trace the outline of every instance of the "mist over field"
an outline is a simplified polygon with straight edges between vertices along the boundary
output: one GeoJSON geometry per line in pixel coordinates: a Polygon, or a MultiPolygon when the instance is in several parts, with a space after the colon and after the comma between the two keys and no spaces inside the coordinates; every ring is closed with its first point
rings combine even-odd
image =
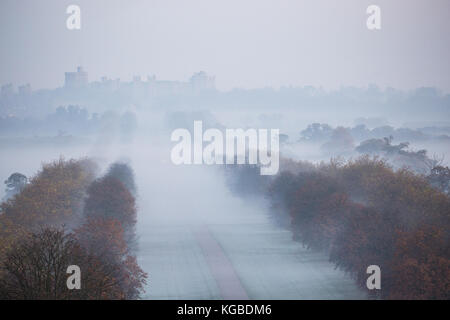
{"type": "Polygon", "coordinates": [[[330,1],[266,1],[193,1],[176,1],[78,1],[82,14],[82,29],[68,31],[65,26],[67,1],[4,1],[0,6],[0,24],[3,51],[0,55],[0,181],[6,184],[0,188],[0,299],[36,298],[92,299],[448,299],[449,267],[448,241],[450,178],[450,46],[445,37],[450,28],[448,1],[437,1],[431,8],[423,1],[381,1],[383,28],[373,33],[365,27],[367,1],[345,0],[340,6],[330,1]],[[260,164],[175,164],[170,154],[177,143],[170,138],[175,129],[187,129],[192,135],[192,154],[195,150],[194,121],[202,121],[203,130],[217,129],[224,134],[227,129],[279,129],[280,165],[275,175],[260,175],[260,164]],[[25,257],[31,252],[43,252],[59,240],[74,255],[63,262],[79,263],[93,279],[79,294],[66,294],[62,281],[55,292],[19,290],[13,267],[16,256],[25,257]],[[366,286],[368,265],[381,266],[383,289],[372,290],[366,286]],[[115,279],[111,286],[95,290],[103,279],[115,279]],[[417,22],[405,27],[405,11],[417,22]],[[39,234],[39,242],[30,241],[30,234],[39,234]],[[87,267],[99,264],[98,272],[87,267]],[[25,51],[35,53],[26,59],[25,51]]]}
{"type": "MultiPolygon", "coordinates": [[[[203,120],[205,127],[230,128],[278,128],[288,136],[281,146],[281,157],[317,163],[336,157],[351,159],[363,155],[355,149],[363,141],[372,137],[379,139],[392,135],[396,143],[412,141],[407,150],[427,149],[430,156],[439,155],[443,165],[448,165],[449,127],[439,125],[439,117],[436,126],[423,133],[419,129],[402,127],[406,132],[386,125],[406,120],[376,117],[364,119],[352,119],[352,114],[330,121],[329,132],[320,137],[324,130],[306,130],[311,123],[326,123],[326,117],[311,115],[304,117],[295,112],[295,108],[256,110],[250,108],[232,111],[221,108],[210,110],[184,107],[165,110],[134,107],[130,110],[125,107],[100,124],[96,123],[88,135],[78,128],[93,120],[90,114],[81,121],[69,113],[61,122],[52,123],[54,128],[38,128],[33,135],[11,131],[2,137],[1,177],[4,181],[15,171],[30,177],[34,176],[44,163],[63,157],[67,159],[92,158],[99,166],[100,172],[104,172],[109,164],[116,161],[125,161],[133,168],[137,187],[137,228],[138,246],[137,255],[140,265],[151,277],[142,298],[167,299],[179,298],[198,299],[235,298],[240,290],[245,292],[245,297],[254,299],[364,299],[365,295],[344,272],[335,269],[324,253],[306,248],[292,239],[289,228],[274,221],[270,201],[267,196],[232,190],[222,165],[173,165],[169,154],[175,143],[170,141],[170,132],[176,128],[191,128],[194,120],[203,120]],[[214,273],[215,257],[206,254],[198,235],[205,230],[221,245],[241,285],[230,293],[220,287],[221,281],[214,273]],[[359,121],[374,122],[365,134],[353,129],[359,121]],[[333,130],[340,125],[346,126],[343,137],[333,137],[333,130]],[[120,125],[120,118],[132,114],[130,127],[120,125]],[[329,141],[343,146],[335,148],[325,147],[329,141]],[[396,139],[396,133],[403,135],[396,139]]],[[[375,150],[374,154],[387,158],[395,166],[408,165],[422,174],[424,159],[415,159],[405,164],[394,157],[375,150]]]]}

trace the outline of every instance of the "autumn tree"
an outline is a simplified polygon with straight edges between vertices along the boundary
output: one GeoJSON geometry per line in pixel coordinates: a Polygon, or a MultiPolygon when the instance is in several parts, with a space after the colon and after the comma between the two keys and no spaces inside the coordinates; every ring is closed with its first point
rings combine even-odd
{"type": "Polygon", "coordinates": [[[399,232],[398,239],[395,248],[395,252],[392,263],[392,286],[387,298],[394,299],[431,299],[450,300],[450,247],[448,243],[449,235],[448,229],[443,226],[435,226],[425,225],[412,232],[399,232]]]}
{"type": "Polygon", "coordinates": [[[368,276],[366,272],[368,266],[373,265],[378,265],[382,271],[382,293],[389,292],[392,282],[391,262],[395,248],[396,234],[395,222],[391,221],[391,217],[385,216],[374,209],[366,207],[360,204],[354,204],[347,207],[347,212],[345,221],[341,232],[338,233],[333,241],[330,252],[330,261],[334,263],[339,268],[345,271],[354,277],[361,289],[366,290],[368,294],[373,294],[378,295],[380,292],[367,290],[366,284],[366,280],[368,276]]]}
{"type": "MultiPolygon", "coordinates": [[[[95,251],[86,241],[85,236],[101,239],[106,245],[124,243],[120,236],[120,230],[109,225],[102,225],[100,229],[94,228],[95,232],[101,231],[101,235],[91,235],[92,228],[80,228],[76,234],[68,233],[63,229],[46,228],[36,233],[30,234],[15,243],[6,255],[0,266],[2,272],[0,278],[0,299],[130,299],[138,298],[147,275],[139,268],[134,257],[124,255],[124,252],[117,252],[115,259],[104,255],[105,251],[95,251]],[[81,289],[69,290],[66,284],[68,276],[66,270],[69,265],[76,265],[80,267],[81,273],[81,289]],[[103,236],[109,232],[113,232],[107,237],[103,236]]],[[[117,246],[108,249],[110,253],[117,250],[117,246]]]]}
{"type": "Polygon", "coordinates": [[[450,225],[450,199],[446,193],[439,190],[430,184],[430,178],[415,174],[406,168],[395,170],[383,160],[376,157],[365,156],[346,162],[334,161],[320,164],[313,170],[294,174],[290,172],[280,172],[267,189],[274,211],[287,210],[290,214],[292,231],[294,239],[313,249],[325,250],[334,264],[354,277],[358,285],[372,295],[386,299],[448,299],[449,286],[450,258],[448,226],[450,225]],[[369,291],[366,287],[368,265],[379,265],[382,271],[382,291],[369,291]]]}
{"type": "Polygon", "coordinates": [[[136,212],[135,199],[120,180],[114,177],[108,175],[96,180],[90,185],[87,192],[88,196],[85,203],[84,212],[84,216],[87,218],[108,218],[117,220],[126,228],[135,224],[136,222],[136,212]]]}
{"type": "Polygon", "coordinates": [[[13,242],[29,232],[35,232],[46,226],[57,226],[65,225],[70,228],[77,225],[80,219],[87,188],[94,178],[96,167],[94,163],[88,159],[76,160],[65,160],[61,157],[59,160],[43,165],[42,169],[33,177],[25,188],[13,198],[0,205],[0,259],[13,242]]]}
{"type": "Polygon", "coordinates": [[[121,225],[125,234],[124,236],[128,244],[136,250],[136,237],[135,233],[136,215],[136,209],[135,198],[120,180],[110,175],[107,175],[94,181],[89,187],[87,191],[88,196],[85,203],[84,212],[85,219],[95,219],[99,218],[117,220],[121,225]]]}
{"type": "Polygon", "coordinates": [[[290,209],[290,213],[292,220],[292,228],[294,239],[298,240],[310,247],[320,249],[324,249],[328,247],[330,242],[325,236],[326,228],[330,231],[334,228],[332,224],[337,224],[338,218],[331,215],[341,215],[341,207],[346,205],[347,197],[340,193],[338,182],[334,179],[320,173],[304,174],[302,177],[304,180],[302,184],[295,192],[291,201],[290,209]]]}
{"type": "Polygon", "coordinates": [[[106,176],[110,176],[115,178],[122,182],[123,184],[133,196],[136,196],[136,190],[137,190],[135,182],[135,176],[133,170],[127,163],[121,162],[116,162],[112,164],[111,164],[106,174],[106,176]]]}
{"type": "Polygon", "coordinates": [[[90,262],[85,265],[88,272],[88,288],[87,292],[95,295],[87,297],[97,299],[101,298],[112,299],[137,299],[143,291],[143,286],[146,282],[147,275],[139,266],[135,257],[131,252],[125,239],[125,234],[122,225],[118,220],[109,218],[90,218],[79,228],[75,232],[76,238],[79,242],[82,248],[86,250],[90,262]]]}
{"type": "Polygon", "coordinates": [[[289,210],[292,206],[292,202],[294,198],[294,194],[301,184],[302,180],[299,176],[292,173],[288,171],[283,171],[278,175],[270,185],[267,191],[267,197],[270,199],[272,216],[275,222],[280,225],[285,227],[289,226],[291,222],[291,218],[289,214],[289,210]]]}
{"type": "Polygon", "coordinates": [[[3,215],[12,219],[14,223],[34,229],[39,228],[45,225],[57,225],[63,223],[67,224],[76,220],[80,215],[87,186],[90,184],[94,177],[95,165],[88,160],[65,160],[61,158],[57,161],[43,165],[42,169],[36,176],[32,178],[29,185],[19,194],[15,198],[3,203],[1,208],[3,215]]]}
{"type": "Polygon", "coordinates": [[[0,275],[0,298],[5,299],[69,299],[71,292],[67,289],[66,282],[67,277],[66,272],[67,267],[80,261],[74,261],[77,244],[73,236],[69,234],[65,234],[64,230],[50,229],[50,228],[34,234],[29,234],[18,241],[12,246],[0,264],[0,268],[2,272],[0,275]]]}
{"type": "Polygon", "coordinates": [[[128,188],[135,190],[132,170],[127,166],[113,166],[105,177],[95,180],[95,165],[89,160],[61,160],[44,165],[42,169],[21,192],[1,206],[0,223],[0,297],[10,299],[136,299],[141,295],[147,276],[139,266],[133,253],[135,237],[136,210],[134,197],[128,188]],[[65,281],[67,277],[66,270],[67,266],[72,264],[80,266],[82,273],[82,290],[67,290],[65,281]],[[60,229],[64,225],[69,229],[60,229]]]}

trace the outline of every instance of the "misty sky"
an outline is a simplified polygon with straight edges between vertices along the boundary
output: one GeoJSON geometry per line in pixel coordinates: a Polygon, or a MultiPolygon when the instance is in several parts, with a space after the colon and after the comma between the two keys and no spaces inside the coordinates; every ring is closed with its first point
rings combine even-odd
{"type": "Polygon", "coordinates": [[[88,72],[90,80],[98,80],[103,75],[128,81],[135,75],[155,74],[158,79],[187,81],[192,73],[202,70],[216,76],[217,88],[224,90],[239,87],[247,88],[290,85],[315,85],[330,89],[345,85],[365,86],[370,83],[404,89],[422,86],[436,86],[450,93],[450,0],[338,0],[157,0],[0,0],[0,28],[1,40],[0,63],[0,85],[11,81],[15,86],[28,82],[35,88],[51,88],[63,85],[65,71],[73,71],[77,65],[83,65],[88,72]],[[369,31],[366,27],[366,7],[374,3],[381,7],[382,27],[381,31],[369,31]],[[66,30],[66,8],[70,3],[81,6],[81,31],[66,30]]]}

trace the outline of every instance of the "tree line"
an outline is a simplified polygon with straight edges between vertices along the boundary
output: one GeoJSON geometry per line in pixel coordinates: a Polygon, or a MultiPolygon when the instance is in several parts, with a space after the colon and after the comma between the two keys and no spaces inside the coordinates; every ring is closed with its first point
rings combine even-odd
{"type": "Polygon", "coordinates": [[[227,169],[230,186],[239,194],[248,193],[264,194],[270,201],[272,218],[290,230],[294,240],[312,249],[327,252],[330,260],[338,268],[350,274],[369,297],[385,299],[450,299],[450,248],[449,244],[450,200],[448,193],[431,183],[438,172],[432,172],[429,176],[419,175],[405,169],[395,170],[382,159],[366,156],[345,162],[332,161],[315,165],[307,162],[283,160],[280,165],[280,173],[274,177],[261,177],[254,168],[241,166],[227,169]],[[366,286],[367,268],[371,265],[378,265],[381,270],[381,290],[368,290],[366,286]]]}
{"type": "Polygon", "coordinates": [[[0,299],[139,299],[148,276],[138,265],[135,255],[137,249],[135,232],[136,216],[135,198],[136,194],[133,171],[126,163],[113,163],[104,176],[97,177],[97,166],[90,159],[72,160],[61,159],[44,165],[42,168],[21,191],[0,205],[0,299]],[[69,290],[66,284],[68,276],[66,270],[69,265],[78,265],[81,271],[81,289],[69,290]]]}

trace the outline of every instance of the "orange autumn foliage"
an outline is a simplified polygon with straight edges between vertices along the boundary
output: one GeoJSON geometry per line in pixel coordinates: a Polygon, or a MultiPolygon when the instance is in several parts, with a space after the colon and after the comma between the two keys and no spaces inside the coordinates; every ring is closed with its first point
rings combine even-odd
{"type": "MultiPolygon", "coordinates": [[[[109,175],[94,181],[94,164],[88,160],[60,160],[44,165],[42,169],[18,195],[1,205],[0,223],[0,298],[9,299],[134,299],[139,298],[148,275],[139,267],[130,247],[136,221],[136,210],[134,197],[121,181],[109,175]],[[78,265],[82,271],[82,290],[68,291],[65,282],[67,278],[65,267],[71,264],[78,265]],[[74,232],[66,232],[65,226],[74,232]]],[[[127,181],[134,185],[133,176],[129,175],[127,181]]],[[[133,172],[126,168],[125,172],[133,172]]]]}
{"type": "Polygon", "coordinates": [[[76,225],[81,216],[83,203],[87,186],[91,183],[94,177],[95,165],[89,160],[66,160],[62,159],[43,165],[42,169],[18,195],[0,205],[0,243],[4,244],[0,248],[0,258],[14,241],[30,232],[36,231],[45,226],[60,226],[64,224],[69,226],[76,225]]]}
{"type": "MultiPolygon", "coordinates": [[[[279,211],[285,209],[289,212],[294,239],[312,248],[327,251],[333,263],[354,277],[360,287],[376,297],[387,299],[449,299],[450,259],[450,200],[449,196],[430,185],[426,178],[405,169],[395,171],[381,159],[364,156],[355,160],[344,162],[333,161],[328,164],[322,163],[313,169],[300,170],[306,166],[300,162],[293,172],[281,172],[269,186],[269,197],[272,201],[272,209],[279,215],[279,211]],[[376,292],[367,290],[366,285],[367,274],[366,270],[369,265],[379,265],[382,273],[382,289],[376,292]]],[[[295,164],[290,163],[290,168],[295,168],[295,164]]]]}

